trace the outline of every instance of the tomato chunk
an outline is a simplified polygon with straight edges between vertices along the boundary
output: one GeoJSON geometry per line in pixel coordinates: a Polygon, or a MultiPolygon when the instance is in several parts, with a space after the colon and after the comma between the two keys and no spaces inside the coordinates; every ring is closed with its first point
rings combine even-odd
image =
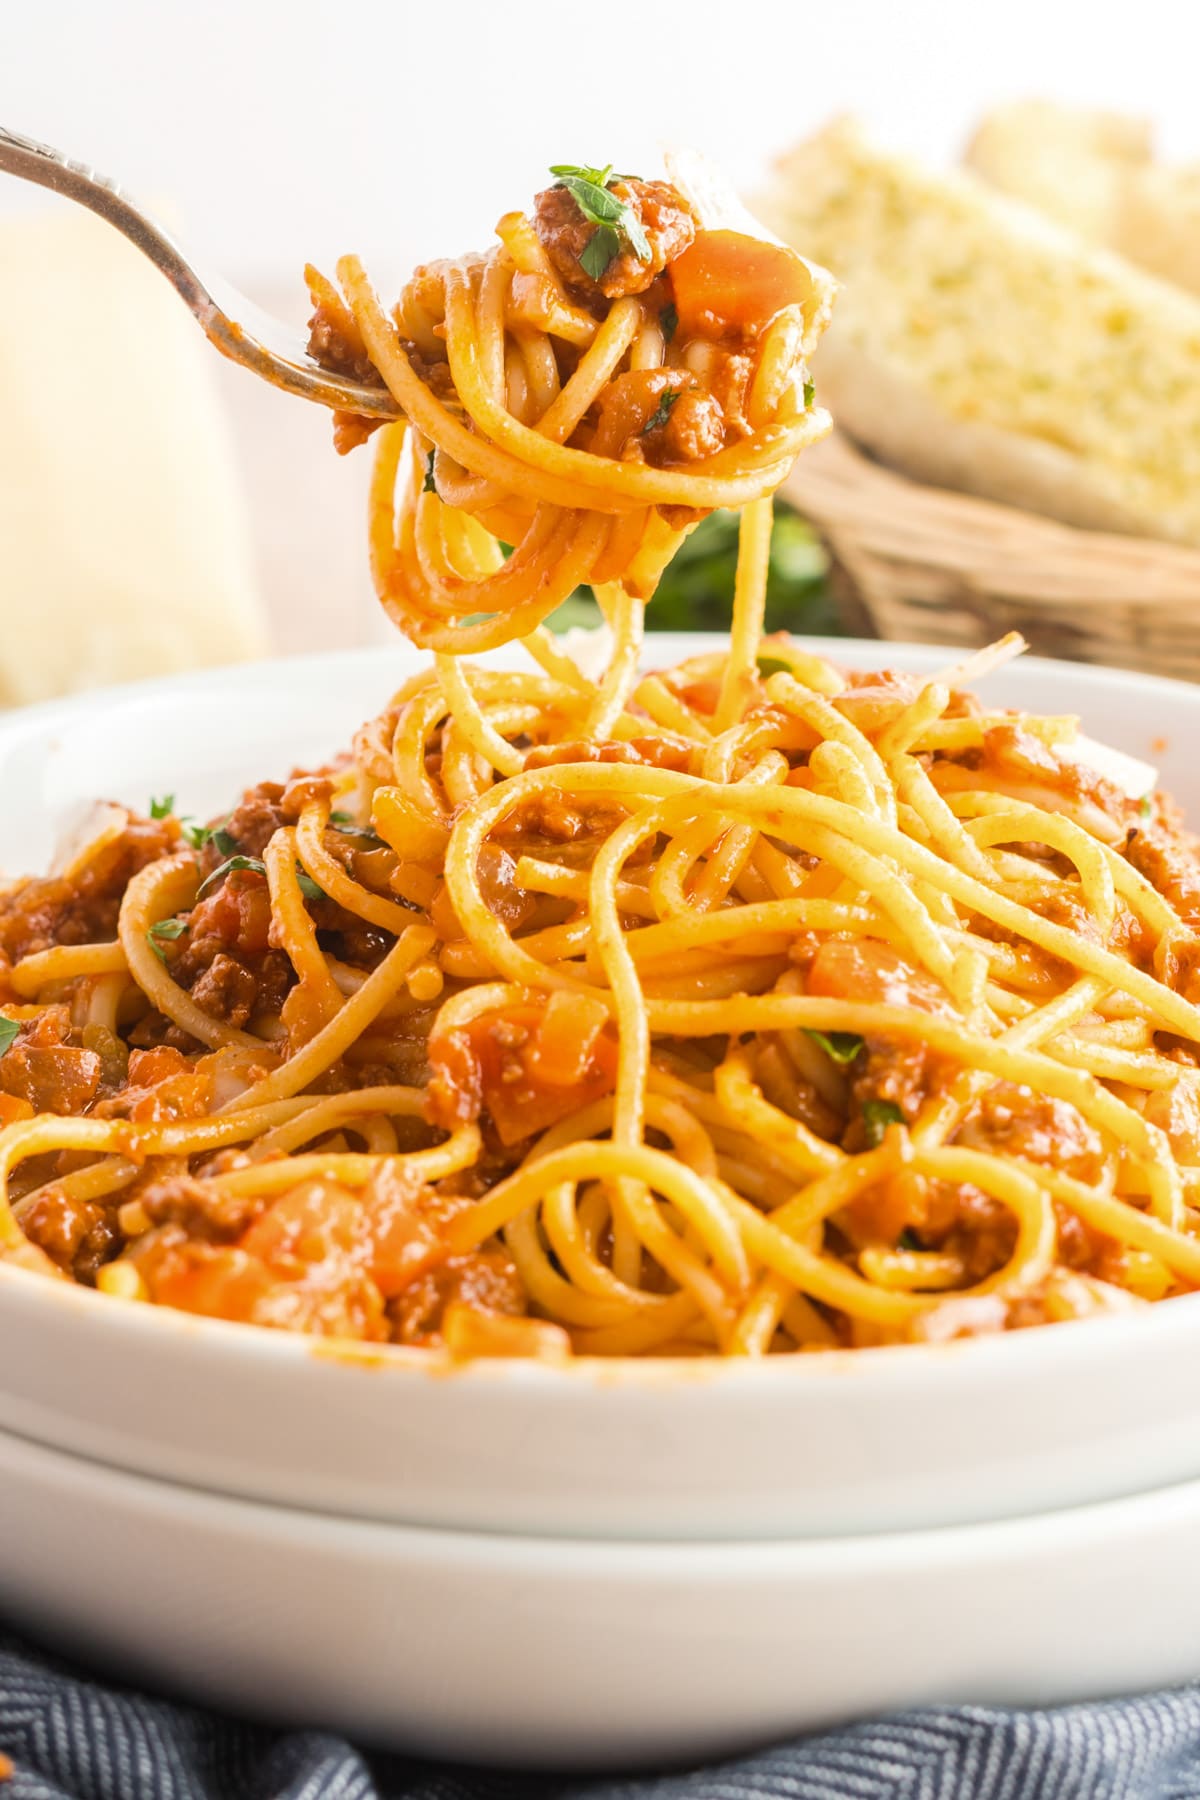
{"type": "Polygon", "coordinates": [[[432,1076],[429,1087],[431,1120],[446,1128],[488,1113],[503,1144],[513,1144],[541,1131],[613,1090],[617,1068],[617,1039],[605,1009],[581,996],[555,995],[548,1005],[528,1004],[478,1016],[467,1025],[430,1036],[429,1054],[432,1076]]]}
{"type": "Polygon", "coordinates": [[[719,336],[761,325],[789,304],[802,304],[810,298],[811,286],[806,267],[795,251],[730,229],[700,232],[691,246],[669,266],[681,333],[719,336]]]}

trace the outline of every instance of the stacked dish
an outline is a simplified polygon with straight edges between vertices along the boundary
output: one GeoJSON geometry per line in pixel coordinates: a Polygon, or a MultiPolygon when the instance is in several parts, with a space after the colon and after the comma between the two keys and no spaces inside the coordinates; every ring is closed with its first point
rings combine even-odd
{"type": "MultiPolygon", "coordinates": [[[[515,1763],[623,1764],[713,1753],[839,1718],[932,1700],[1052,1701],[1187,1678],[1200,1667],[1190,1616],[1200,1596],[1200,1407],[1189,1372],[1200,1332],[1200,1300],[1185,1298],[1100,1321],[966,1341],[766,1360],[453,1364],[436,1353],[350,1345],[198,1319],[0,1268],[0,1461],[10,1552],[0,1567],[0,1607],[11,1620],[117,1662],[137,1675],[239,1710],[335,1726],[372,1741],[515,1763]]],[[[415,653],[397,650],[190,677],[12,715],[0,728],[6,860],[14,869],[44,865],[55,837],[95,792],[143,805],[149,771],[201,816],[258,773],[326,755],[413,665],[415,653]],[[219,743],[208,729],[216,707],[227,722],[219,743]]],[[[1197,817],[1200,785],[1189,751],[1200,698],[1171,683],[1030,660],[994,677],[994,699],[1042,713],[1076,712],[1106,742],[1157,764],[1163,786],[1197,817]]],[[[888,665],[921,672],[945,660],[935,650],[887,647],[888,665]]],[[[834,661],[878,667],[879,645],[823,645],[834,661]]],[[[661,638],[653,649],[664,664],[711,645],[661,638]]]]}

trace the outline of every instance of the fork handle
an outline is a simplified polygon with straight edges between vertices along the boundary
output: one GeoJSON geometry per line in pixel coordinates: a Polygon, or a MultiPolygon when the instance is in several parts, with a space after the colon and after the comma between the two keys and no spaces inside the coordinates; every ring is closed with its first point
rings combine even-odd
{"type": "Polygon", "coordinates": [[[0,171],[40,185],[88,208],[127,237],[168,280],[200,324],[210,342],[227,357],[275,385],[318,403],[388,420],[397,417],[395,402],[387,391],[337,377],[316,363],[297,340],[294,351],[273,350],[265,340],[272,334],[272,321],[252,331],[256,309],[240,295],[218,299],[211,286],[203,281],[174,238],[115,181],[86,164],[72,160],[54,148],[0,125],[0,171]]]}

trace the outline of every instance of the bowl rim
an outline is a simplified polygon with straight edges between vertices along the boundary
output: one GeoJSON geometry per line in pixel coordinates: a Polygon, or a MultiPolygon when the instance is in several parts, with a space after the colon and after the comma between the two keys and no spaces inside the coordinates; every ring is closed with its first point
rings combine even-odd
{"type": "MultiPolygon", "coordinates": [[[[575,1356],[558,1361],[512,1358],[453,1359],[446,1351],[293,1333],[154,1306],[42,1276],[0,1260],[0,1299],[9,1304],[67,1304],[106,1329],[176,1344],[200,1343],[203,1351],[236,1362],[246,1355],[277,1366],[308,1364],[414,1379],[496,1384],[542,1391],[567,1383],[602,1388],[721,1385],[742,1393],[781,1380],[820,1386],[869,1377],[894,1383],[944,1377],[948,1370],[1014,1375],[1033,1361],[1038,1374],[1093,1359],[1095,1330],[1113,1351],[1154,1335],[1182,1333],[1189,1341],[1200,1314],[1200,1291],[1122,1314],[1071,1321],[1067,1330],[1038,1328],[954,1340],[826,1351],[816,1355],[760,1358],[575,1356]]],[[[58,727],[169,695],[185,697],[216,689],[224,697],[273,685],[302,669],[381,672],[385,685],[427,658],[427,653],[402,641],[275,657],[110,685],[18,708],[0,716],[0,751],[24,738],[50,740],[58,727]]],[[[857,637],[795,635],[794,642],[834,661],[848,652],[851,664],[914,669],[952,665],[972,654],[970,648],[857,637]]],[[[1020,665],[1048,679],[1060,670],[1074,685],[1110,694],[1164,690],[1200,708],[1200,688],[1185,680],[1025,654],[1020,665]]],[[[721,648],[729,639],[719,632],[651,632],[646,639],[647,660],[661,645],[664,663],[721,648]]],[[[512,665],[513,645],[469,660],[502,667],[512,665]]]]}

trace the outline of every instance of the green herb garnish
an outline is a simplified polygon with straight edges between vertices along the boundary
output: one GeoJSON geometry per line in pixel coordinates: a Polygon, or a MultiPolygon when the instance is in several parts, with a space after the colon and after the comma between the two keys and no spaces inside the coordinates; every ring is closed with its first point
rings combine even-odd
{"type": "Polygon", "coordinates": [[[596,168],[571,165],[552,165],[549,171],[571,195],[583,217],[596,228],[579,258],[580,264],[593,281],[599,282],[613,259],[619,254],[623,238],[638,261],[651,261],[650,246],[640,219],[628,204],[610,191],[610,182],[633,178],[613,173],[612,165],[596,168]]]}
{"type": "Polygon", "coordinates": [[[642,436],[665,425],[669,418],[674,405],[682,393],[681,389],[665,388],[660,396],[656,410],[642,429],[642,436]]]}
{"type": "Polygon", "coordinates": [[[153,820],[160,820],[172,816],[175,809],[175,794],[169,794],[160,799],[152,797],[149,804],[149,817],[153,820]]]}
{"type": "Polygon", "coordinates": [[[297,865],[296,870],[297,881],[301,892],[307,900],[318,900],[326,898],[325,892],[319,885],[307,872],[297,865]]]}
{"type": "Polygon", "coordinates": [[[211,831],[208,835],[208,840],[222,856],[232,856],[238,853],[238,840],[227,830],[227,823],[211,831]]]}
{"type": "Polygon", "coordinates": [[[166,957],[160,940],[173,941],[185,934],[189,928],[184,921],[174,918],[167,918],[152,925],[146,933],[147,941],[161,962],[166,963],[166,957]]]}
{"type": "Polygon", "coordinates": [[[261,859],[244,855],[239,854],[230,856],[209,874],[201,884],[197,893],[197,899],[201,898],[216,884],[230,874],[241,871],[248,871],[266,875],[265,865],[261,859]]]}
{"type": "Polygon", "coordinates": [[[437,489],[434,474],[435,450],[431,450],[427,456],[426,470],[423,483],[423,492],[437,494],[437,489]]]}
{"type": "Polygon", "coordinates": [[[837,1032],[825,1033],[819,1030],[806,1028],[806,1034],[816,1042],[834,1062],[842,1066],[846,1066],[853,1062],[862,1048],[864,1041],[861,1036],[846,1032],[837,1032]]]}
{"type": "Polygon", "coordinates": [[[885,1100],[868,1100],[863,1104],[862,1114],[866,1129],[867,1146],[873,1150],[882,1144],[888,1125],[894,1123],[904,1125],[905,1117],[899,1106],[893,1102],[885,1100]]]}
{"type": "Polygon", "coordinates": [[[1142,797],[1139,807],[1139,819],[1144,822],[1150,820],[1152,813],[1152,794],[1148,794],[1142,797]]]}
{"type": "Polygon", "coordinates": [[[781,658],[770,655],[759,655],[756,660],[759,673],[764,677],[781,672],[791,672],[791,664],[781,658]]]}
{"type": "Polygon", "coordinates": [[[668,303],[662,310],[659,316],[659,324],[665,343],[669,344],[672,340],[678,327],[678,312],[674,303],[668,303]]]}
{"type": "Polygon", "coordinates": [[[20,1032],[20,1022],[0,1015],[0,1056],[7,1052],[20,1032]]]}
{"type": "Polygon", "coordinates": [[[351,814],[340,810],[333,810],[329,816],[329,824],[341,834],[357,838],[377,846],[382,846],[385,841],[372,828],[359,826],[351,814]]]}
{"type": "Polygon", "coordinates": [[[805,408],[808,409],[812,407],[815,397],[815,384],[811,381],[805,381],[803,388],[803,392],[805,408]]]}
{"type": "Polygon", "coordinates": [[[192,848],[198,850],[206,845],[212,834],[208,826],[196,825],[181,822],[184,836],[192,848]]]}
{"type": "Polygon", "coordinates": [[[906,1227],[900,1234],[897,1244],[897,1248],[906,1251],[921,1252],[923,1247],[920,1241],[915,1235],[911,1229],[906,1227]]]}

